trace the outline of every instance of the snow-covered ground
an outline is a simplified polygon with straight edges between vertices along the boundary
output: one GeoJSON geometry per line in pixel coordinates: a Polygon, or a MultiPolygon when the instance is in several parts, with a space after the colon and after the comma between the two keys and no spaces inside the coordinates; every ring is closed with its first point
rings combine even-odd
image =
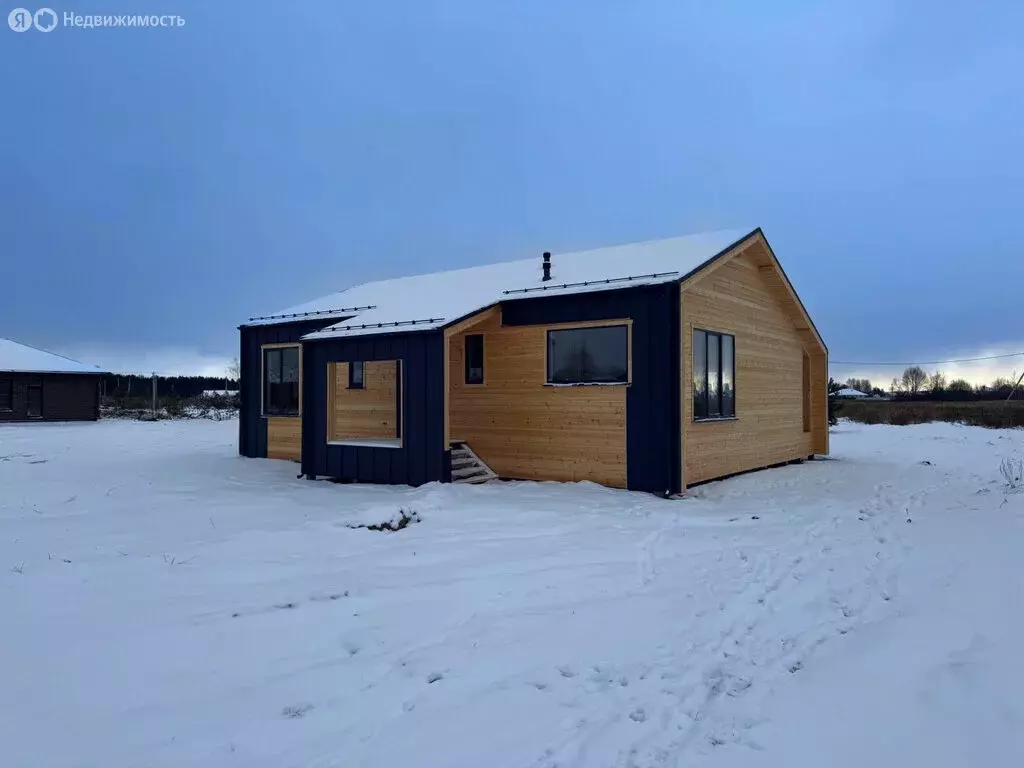
{"type": "Polygon", "coordinates": [[[538,768],[550,766],[1017,766],[1024,755],[1024,675],[1020,587],[1024,586],[1024,493],[1006,493],[999,459],[1024,453],[1024,431],[994,431],[943,424],[903,427],[841,425],[833,434],[833,458],[708,484],[674,502],[595,486],[532,483],[386,488],[299,481],[295,464],[235,456],[235,422],[111,422],[0,427],[0,764],[14,766],[175,766],[538,768]],[[401,509],[421,519],[396,533],[353,527],[399,518],[401,509]]]}

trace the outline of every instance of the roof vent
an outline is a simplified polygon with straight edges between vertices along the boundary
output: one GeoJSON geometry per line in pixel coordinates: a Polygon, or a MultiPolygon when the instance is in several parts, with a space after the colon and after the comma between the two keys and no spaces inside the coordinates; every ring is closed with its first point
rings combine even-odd
{"type": "Polygon", "coordinates": [[[551,280],[551,252],[543,252],[543,268],[542,281],[547,281],[551,280]]]}

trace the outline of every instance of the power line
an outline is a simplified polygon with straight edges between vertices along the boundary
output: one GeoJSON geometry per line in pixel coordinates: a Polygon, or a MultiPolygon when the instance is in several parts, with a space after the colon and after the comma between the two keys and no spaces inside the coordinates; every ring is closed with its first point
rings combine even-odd
{"type": "Polygon", "coordinates": [[[1024,356],[1024,352],[951,360],[915,362],[858,362],[830,360],[829,364],[842,365],[879,366],[885,366],[889,365],[898,366],[928,365],[947,364],[988,360],[999,359],[1021,356],[1024,356]]]}

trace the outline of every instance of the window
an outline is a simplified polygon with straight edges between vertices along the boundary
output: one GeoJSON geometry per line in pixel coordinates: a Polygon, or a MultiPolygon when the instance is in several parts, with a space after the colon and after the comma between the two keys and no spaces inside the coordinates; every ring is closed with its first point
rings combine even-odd
{"type": "Polygon", "coordinates": [[[349,364],[349,379],[348,388],[353,389],[364,389],[364,361],[356,361],[349,364]]]}
{"type": "Polygon", "coordinates": [[[624,325],[547,331],[547,382],[555,384],[628,383],[628,327],[624,325]]]}
{"type": "Polygon", "coordinates": [[[13,381],[8,379],[0,379],[0,411],[13,411],[13,381]]]}
{"type": "Polygon", "coordinates": [[[27,418],[42,418],[43,414],[43,393],[41,384],[31,384],[27,386],[27,418]]]}
{"type": "Polygon", "coordinates": [[[802,406],[803,432],[811,432],[811,423],[810,380],[811,376],[810,371],[810,359],[805,352],[802,356],[802,406]]]}
{"type": "Polygon", "coordinates": [[[263,415],[282,416],[297,416],[299,412],[299,347],[268,348],[264,350],[263,383],[263,415]]]}
{"type": "Polygon", "coordinates": [[[694,420],[735,417],[735,341],[732,335],[694,329],[693,336],[692,365],[693,413],[694,420]]]}
{"type": "Polygon", "coordinates": [[[484,380],[484,335],[476,335],[466,335],[465,340],[465,384],[482,384],[484,380]]]}

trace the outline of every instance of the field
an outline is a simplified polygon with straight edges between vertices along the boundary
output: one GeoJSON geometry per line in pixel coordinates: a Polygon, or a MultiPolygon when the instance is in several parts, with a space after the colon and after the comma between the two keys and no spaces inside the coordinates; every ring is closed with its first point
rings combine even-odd
{"type": "Polygon", "coordinates": [[[546,768],[557,766],[1011,766],[1024,754],[1024,666],[1018,593],[1024,574],[1024,493],[1015,493],[999,471],[1001,459],[1024,455],[1024,432],[937,424],[903,427],[842,424],[832,435],[833,457],[707,484],[673,501],[586,484],[496,483],[481,486],[367,487],[297,480],[295,464],[237,457],[234,423],[106,421],[79,425],[26,425],[0,428],[0,583],[3,629],[0,671],[0,740],[5,765],[39,768],[144,766],[546,768]],[[403,516],[412,522],[397,533],[365,528],[403,516]]]}
{"type": "Polygon", "coordinates": [[[868,401],[843,400],[840,416],[859,423],[904,425],[937,422],[945,422],[994,428],[1005,428],[1024,427],[1024,400],[1002,401],[947,402],[868,401]]]}

